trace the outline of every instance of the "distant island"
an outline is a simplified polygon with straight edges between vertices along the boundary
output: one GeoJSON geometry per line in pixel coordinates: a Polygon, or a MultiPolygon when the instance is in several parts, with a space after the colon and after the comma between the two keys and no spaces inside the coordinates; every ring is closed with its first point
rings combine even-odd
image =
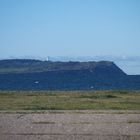
{"type": "Polygon", "coordinates": [[[128,75],[117,66],[114,62],[108,61],[101,61],[97,62],[93,61],[85,62],[74,62],[76,61],[62,62],[58,61],[58,62],[49,61],[45,61],[29,59],[10,59],[8,60],[0,60],[0,90],[123,90],[139,90],[140,88],[140,75],[128,75]]]}

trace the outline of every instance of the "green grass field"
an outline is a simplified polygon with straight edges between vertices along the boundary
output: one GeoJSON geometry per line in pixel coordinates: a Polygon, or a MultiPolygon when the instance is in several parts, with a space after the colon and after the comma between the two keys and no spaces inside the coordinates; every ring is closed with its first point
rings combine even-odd
{"type": "Polygon", "coordinates": [[[85,109],[91,110],[89,109],[98,110],[140,110],[140,91],[54,91],[48,92],[50,91],[33,91],[35,92],[29,91],[25,92],[21,91],[20,92],[0,91],[0,110],[14,110],[12,111],[21,110],[87,110],[85,109]]]}

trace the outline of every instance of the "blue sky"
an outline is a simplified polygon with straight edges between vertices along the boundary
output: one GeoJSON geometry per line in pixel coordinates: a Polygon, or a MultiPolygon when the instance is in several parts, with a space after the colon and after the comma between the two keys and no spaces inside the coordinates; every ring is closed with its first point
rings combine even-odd
{"type": "MultiPolygon", "coordinates": [[[[69,56],[67,57],[76,56],[104,56],[100,58],[103,58],[106,56],[111,56],[124,58],[126,57],[130,58],[131,63],[136,60],[131,60],[131,58],[140,57],[140,0],[0,0],[0,59],[4,58],[37,57],[45,58],[48,56],[56,57],[54,56],[69,56]]],[[[140,68],[139,59],[136,65],[138,67],[133,67],[132,71],[132,64],[127,69],[129,73],[140,73],[140,68]]],[[[123,68],[123,64],[121,60],[121,65],[123,68]]]]}

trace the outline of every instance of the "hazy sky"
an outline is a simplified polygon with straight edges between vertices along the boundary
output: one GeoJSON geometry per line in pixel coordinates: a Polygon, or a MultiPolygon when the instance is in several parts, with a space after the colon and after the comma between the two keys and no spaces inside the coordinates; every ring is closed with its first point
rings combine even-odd
{"type": "Polygon", "coordinates": [[[0,0],[0,58],[3,58],[12,56],[16,57],[23,56],[39,56],[43,57],[50,56],[80,56],[111,55],[140,56],[140,0],[0,0]]]}

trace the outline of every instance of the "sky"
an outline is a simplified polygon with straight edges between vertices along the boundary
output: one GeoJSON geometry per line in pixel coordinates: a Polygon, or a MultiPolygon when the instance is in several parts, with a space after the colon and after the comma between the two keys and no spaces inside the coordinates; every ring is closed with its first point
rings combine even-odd
{"type": "MultiPolygon", "coordinates": [[[[36,57],[59,56],[119,56],[123,57],[134,56],[140,56],[140,0],[0,0],[0,58],[25,57],[36,57]]],[[[139,72],[140,74],[140,67],[139,72]]]]}

